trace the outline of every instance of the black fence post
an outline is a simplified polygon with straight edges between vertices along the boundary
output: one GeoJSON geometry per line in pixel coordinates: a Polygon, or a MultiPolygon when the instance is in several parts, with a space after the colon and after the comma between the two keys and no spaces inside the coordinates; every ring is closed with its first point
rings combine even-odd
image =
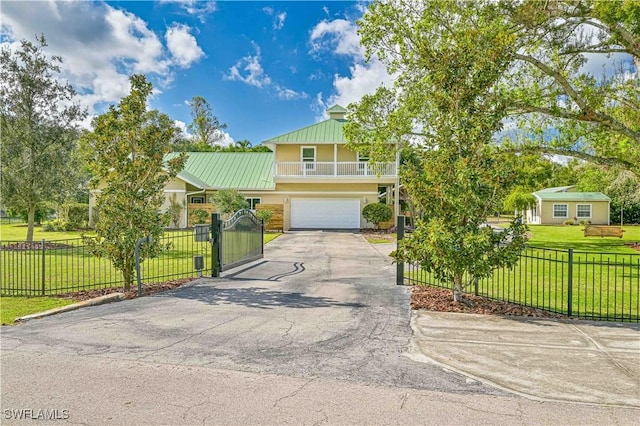
{"type": "MultiPolygon", "coordinates": [[[[405,220],[405,216],[399,215],[397,218],[397,248],[398,250],[400,241],[404,238],[405,220]]],[[[398,261],[396,265],[397,265],[396,272],[396,285],[404,285],[404,262],[398,261]]]]}
{"type": "Polygon", "coordinates": [[[568,252],[568,284],[567,307],[567,316],[572,316],[573,292],[573,249],[569,247],[568,252]]]}
{"type": "Polygon", "coordinates": [[[211,218],[212,252],[211,265],[212,263],[212,277],[220,277],[220,268],[221,264],[220,260],[221,246],[221,236],[220,217],[219,213],[212,213],[211,218]]]}
{"type": "Polygon", "coordinates": [[[42,239],[41,247],[42,247],[41,271],[41,284],[42,296],[44,296],[46,292],[46,274],[45,270],[46,264],[46,243],[45,239],[42,239]]]}

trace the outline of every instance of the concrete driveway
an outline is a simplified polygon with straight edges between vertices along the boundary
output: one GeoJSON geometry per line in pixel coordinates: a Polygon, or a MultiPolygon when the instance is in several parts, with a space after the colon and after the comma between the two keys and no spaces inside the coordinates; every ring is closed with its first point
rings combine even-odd
{"type": "Polygon", "coordinates": [[[17,419],[16,410],[66,410],[70,422],[126,424],[266,424],[270,423],[319,424],[607,424],[634,424],[638,412],[624,408],[542,402],[526,399],[489,384],[493,382],[438,359],[443,346],[437,337],[418,334],[421,329],[437,330],[437,322],[421,325],[410,316],[408,288],[395,286],[395,269],[382,248],[369,245],[360,234],[320,231],[287,233],[268,245],[264,260],[230,272],[217,279],[204,279],[169,293],[107,305],[96,306],[2,329],[1,349],[3,423],[17,419]]]}

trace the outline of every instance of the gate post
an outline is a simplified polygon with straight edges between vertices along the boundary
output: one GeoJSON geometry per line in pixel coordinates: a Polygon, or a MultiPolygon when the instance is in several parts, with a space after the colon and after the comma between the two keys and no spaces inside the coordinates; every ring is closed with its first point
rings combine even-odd
{"type": "Polygon", "coordinates": [[[220,277],[221,261],[221,241],[222,237],[221,232],[221,222],[219,213],[212,213],[211,218],[212,251],[211,263],[212,265],[212,277],[220,277]]]}
{"type": "MultiPolygon", "coordinates": [[[[399,215],[397,218],[397,248],[398,250],[399,242],[404,238],[405,220],[405,216],[399,215]]],[[[404,285],[404,262],[397,262],[396,273],[396,285],[404,285]]]]}
{"type": "Polygon", "coordinates": [[[569,247],[568,252],[568,283],[567,306],[567,316],[571,317],[573,313],[572,311],[573,299],[573,249],[569,247]]]}

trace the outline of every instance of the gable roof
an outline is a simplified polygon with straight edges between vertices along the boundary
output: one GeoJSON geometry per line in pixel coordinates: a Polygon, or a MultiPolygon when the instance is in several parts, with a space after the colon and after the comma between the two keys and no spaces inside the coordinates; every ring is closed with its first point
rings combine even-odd
{"type": "Polygon", "coordinates": [[[302,144],[306,143],[323,144],[346,143],[343,130],[344,125],[348,121],[343,119],[330,119],[278,136],[274,137],[263,142],[265,144],[302,144]]]}
{"type": "MultiPolygon", "coordinates": [[[[177,177],[194,186],[201,189],[274,190],[275,186],[273,178],[273,167],[274,157],[272,152],[190,152],[184,168],[177,177]]],[[[170,153],[165,157],[169,159],[175,157],[179,153],[170,153]]]]}
{"type": "Polygon", "coordinates": [[[572,201],[583,202],[604,201],[608,202],[611,199],[601,192],[554,192],[542,190],[532,194],[542,201],[566,201],[564,202],[572,201]]]}
{"type": "Polygon", "coordinates": [[[575,186],[576,185],[569,185],[571,186],[552,187],[543,189],[537,192],[566,192],[574,190],[575,186]]]}

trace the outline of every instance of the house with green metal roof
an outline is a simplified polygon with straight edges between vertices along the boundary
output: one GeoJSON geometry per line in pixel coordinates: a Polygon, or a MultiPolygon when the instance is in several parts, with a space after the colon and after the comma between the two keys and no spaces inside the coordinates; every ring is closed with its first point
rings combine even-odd
{"type": "MultiPolygon", "coordinates": [[[[183,170],[165,186],[165,202],[161,210],[167,211],[173,202],[183,206],[182,217],[178,227],[190,226],[189,213],[198,208],[210,212],[217,210],[211,201],[216,192],[223,189],[236,189],[244,195],[253,210],[268,209],[273,210],[275,214],[271,222],[272,229],[359,229],[374,226],[363,218],[362,211],[367,204],[380,202],[380,194],[395,194],[394,198],[386,195],[384,202],[394,204],[396,215],[399,209],[398,196],[398,162],[370,162],[368,153],[359,153],[347,149],[343,130],[346,123],[346,109],[338,105],[327,109],[328,119],[267,139],[262,143],[273,152],[190,152],[183,170]]],[[[179,153],[172,153],[167,156],[168,160],[179,153]]]]}
{"type": "MultiPolygon", "coordinates": [[[[273,178],[273,168],[274,156],[272,152],[190,152],[184,168],[180,173],[165,186],[165,202],[161,210],[167,211],[173,201],[183,205],[182,219],[177,226],[184,227],[190,224],[189,213],[197,208],[211,212],[216,209],[211,200],[217,191],[225,189],[235,189],[241,192],[246,198],[252,210],[262,202],[264,197],[275,190],[275,184],[273,178]]],[[[171,153],[165,158],[169,159],[180,154],[176,153],[171,153]]]]}
{"type": "MultiPolygon", "coordinates": [[[[262,143],[271,149],[274,155],[273,174],[275,189],[270,198],[271,203],[281,206],[283,214],[283,229],[358,229],[373,226],[362,217],[362,211],[365,205],[379,202],[379,193],[392,194],[398,187],[398,162],[369,162],[369,152],[360,153],[347,149],[344,131],[347,110],[341,106],[335,105],[327,110],[328,119],[267,139],[262,143]]],[[[391,196],[384,201],[394,205],[397,213],[398,207],[391,196]]]]}
{"type": "Polygon", "coordinates": [[[575,186],[567,186],[563,187],[547,188],[533,193],[537,203],[526,212],[527,222],[533,224],[561,224],[570,220],[576,223],[584,221],[594,224],[610,225],[610,198],[600,192],[582,192],[576,191],[575,186]]]}

